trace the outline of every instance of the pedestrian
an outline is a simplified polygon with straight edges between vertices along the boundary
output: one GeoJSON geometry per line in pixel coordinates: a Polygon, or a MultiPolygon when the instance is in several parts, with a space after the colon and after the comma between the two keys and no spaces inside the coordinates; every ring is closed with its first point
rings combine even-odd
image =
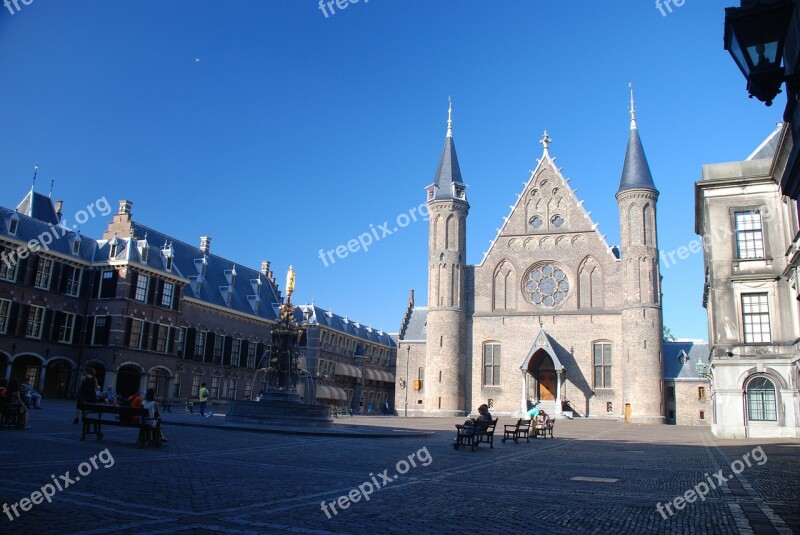
{"type": "Polygon", "coordinates": [[[364,409],[364,399],[362,398],[359,403],[359,414],[362,415],[363,415],[364,409]]]}
{"type": "Polygon", "coordinates": [[[384,406],[384,413],[385,415],[389,415],[390,413],[390,409],[388,400],[386,400],[384,406]]]}
{"type": "Polygon", "coordinates": [[[81,410],[84,403],[96,403],[97,399],[97,393],[100,388],[95,375],[96,373],[92,367],[86,367],[84,371],[84,376],[78,389],[77,396],[76,414],[72,424],[78,424],[80,420],[81,410]]]}
{"type": "Polygon", "coordinates": [[[206,386],[206,382],[202,383],[198,393],[200,408],[200,416],[206,416],[205,413],[206,406],[209,396],[209,392],[206,386]]]}
{"type": "Polygon", "coordinates": [[[42,396],[36,390],[31,381],[31,377],[27,377],[20,387],[20,392],[23,398],[23,402],[30,408],[41,409],[41,402],[42,396]]]}
{"type": "Polygon", "coordinates": [[[29,413],[20,393],[20,387],[19,382],[13,378],[8,382],[7,394],[10,413],[18,413],[19,417],[17,425],[17,429],[29,429],[28,420],[29,413]]]}

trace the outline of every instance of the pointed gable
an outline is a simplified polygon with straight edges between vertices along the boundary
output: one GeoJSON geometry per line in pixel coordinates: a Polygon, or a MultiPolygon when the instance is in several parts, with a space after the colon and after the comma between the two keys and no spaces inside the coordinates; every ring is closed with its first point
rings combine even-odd
{"type": "Polygon", "coordinates": [[[504,218],[503,224],[482,260],[481,265],[493,254],[502,255],[504,250],[517,251],[548,251],[592,244],[594,250],[599,253],[604,250],[610,253],[610,249],[604,238],[597,231],[597,227],[584,207],[584,201],[578,199],[569,182],[561,173],[549,151],[550,139],[546,132],[541,142],[544,147],[543,154],[511,209],[509,215],[504,218]]]}

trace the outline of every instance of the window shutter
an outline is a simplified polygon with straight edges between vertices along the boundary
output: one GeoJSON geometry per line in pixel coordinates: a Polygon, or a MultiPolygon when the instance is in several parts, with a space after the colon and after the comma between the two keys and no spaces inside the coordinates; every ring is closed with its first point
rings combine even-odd
{"type": "Polygon", "coordinates": [[[132,318],[126,318],[125,337],[126,344],[124,345],[131,346],[132,339],[131,341],[132,322],[132,318]]]}
{"type": "Polygon", "coordinates": [[[188,328],[186,332],[186,338],[185,340],[183,357],[193,357],[196,338],[196,329],[192,328],[188,328]]]}
{"type": "Polygon", "coordinates": [[[247,368],[247,358],[248,354],[249,340],[243,339],[240,346],[240,367],[247,368]]]}
{"type": "Polygon", "coordinates": [[[130,280],[130,288],[129,297],[130,299],[134,299],[138,280],[138,273],[134,271],[131,275],[130,280]]]}
{"type": "Polygon", "coordinates": [[[83,317],[76,314],[74,324],[74,328],[72,340],[72,345],[78,345],[81,338],[81,330],[83,323],[83,317]]]}
{"type": "Polygon", "coordinates": [[[10,335],[12,335],[16,332],[16,328],[18,321],[18,316],[20,305],[15,302],[11,302],[9,312],[9,321],[6,332],[10,335]]]}
{"type": "Polygon", "coordinates": [[[223,365],[227,366],[231,365],[232,341],[232,337],[226,335],[225,339],[223,351],[223,365]]]}
{"type": "Polygon", "coordinates": [[[109,345],[110,339],[110,333],[112,317],[109,315],[105,315],[106,323],[102,335],[102,341],[103,345],[109,345]]]}
{"type": "Polygon", "coordinates": [[[182,292],[183,286],[176,282],[174,285],[173,294],[172,309],[176,311],[179,310],[179,305],[180,299],[182,292]]]}
{"type": "Polygon", "coordinates": [[[148,304],[155,304],[156,289],[159,284],[163,284],[163,281],[155,279],[151,276],[148,287],[146,299],[148,304]]]}
{"type": "Polygon", "coordinates": [[[29,313],[30,305],[21,304],[19,308],[19,312],[17,328],[17,335],[24,336],[25,334],[29,313]]]}
{"type": "Polygon", "coordinates": [[[76,268],[77,269],[82,269],[81,279],[80,283],[79,296],[85,299],[89,294],[91,286],[92,288],[96,284],[95,279],[96,275],[98,272],[86,269],[76,268]]]}
{"type": "Polygon", "coordinates": [[[206,343],[204,357],[204,362],[213,362],[213,355],[216,335],[212,332],[208,331],[206,338],[206,343]]]}
{"type": "Polygon", "coordinates": [[[153,285],[152,283],[151,286],[155,290],[154,297],[152,304],[158,306],[162,306],[163,289],[165,281],[160,279],[158,279],[153,281],[153,285]]]}
{"type": "Polygon", "coordinates": [[[143,322],[142,335],[142,341],[140,347],[146,351],[150,346],[148,342],[149,338],[148,337],[149,332],[150,324],[149,322],[143,322]]]}
{"type": "Polygon", "coordinates": [[[22,274],[22,280],[24,284],[32,286],[35,281],[36,274],[38,267],[39,258],[38,255],[31,255],[28,263],[30,264],[30,269],[23,273],[22,274]]]}
{"type": "Polygon", "coordinates": [[[58,341],[58,328],[61,324],[64,315],[62,312],[58,312],[46,309],[44,313],[43,319],[42,340],[58,341]]]}
{"type": "Polygon", "coordinates": [[[75,268],[64,264],[60,262],[55,262],[53,273],[53,280],[51,286],[53,290],[63,294],[66,293],[66,285],[69,274],[74,272],[75,268]]]}
{"type": "Polygon", "coordinates": [[[172,354],[174,350],[174,343],[177,327],[161,327],[168,329],[167,342],[166,352],[169,354],[172,354]]]}
{"type": "Polygon", "coordinates": [[[264,355],[265,349],[265,345],[262,343],[258,343],[256,353],[256,360],[255,365],[257,370],[259,367],[259,363],[261,363],[261,367],[270,367],[272,363],[265,362],[261,362],[261,360],[264,355]]]}

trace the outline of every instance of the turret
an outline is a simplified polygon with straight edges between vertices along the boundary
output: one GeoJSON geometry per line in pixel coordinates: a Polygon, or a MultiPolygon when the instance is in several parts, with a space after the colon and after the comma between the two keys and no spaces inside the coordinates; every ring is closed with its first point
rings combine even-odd
{"type": "Polygon", "coordinates": [[[659,193],[655,186],[638,131],[633,93],[631,88],[631,119],[628,143],[620,184],[616,196],[620,215],[621,255],[623,279],[622,341],[620,350],[616,352],[616,364],[624,367],[623,382],[624,411],[635,421],[664,422],[662,344],[663,329],[661,295],[661,282],[657,236],[656,207],[659,193]]]}
{"type": "Polygon", "coordinates": [[[462,180],[452,133],[452,102],[448,111],[448,124],[445,142],[433,184],[427,187],[427,206],[430,216],[428,262],[429,271],[426,358],[425,377],[422,385],[425,413],[434,416],[460,416],[469,410],[465,405],[466,335],[466,223],[469,207],[466,197],[466,186],[462,180]]]}

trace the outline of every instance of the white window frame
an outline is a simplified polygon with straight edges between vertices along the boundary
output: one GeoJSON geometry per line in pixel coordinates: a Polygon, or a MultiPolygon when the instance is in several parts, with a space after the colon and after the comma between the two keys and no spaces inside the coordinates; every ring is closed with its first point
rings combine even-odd
{"type": "Polygon", "coordinates": [[[150,281],[150,277],[147,275],[139,274],[137,278],[136,287],[134,294],[134,300],[145,303],[147,300],[148,292],[150,281]]]}
{"type": "Polygon", "coordinates": [[[17,278],[17,275],[19,264],[18,260],[12,261],[9,259],[3,259],[0,263],[0,279],[8,281],[15,282],[17,278]]]}
{"type": "Polygon", "coordinates": [[[6,299],[0,299],[0,334],[6,334],[8,325],[10,320],[10,314],[12,302],[6,299]]]}
{"type": "Polygon", "coordinates": [[[156,351],[162,353],[167,352],[168,346],[169,334],[171,327],[168,325],[158,324],[158,332],[156,340],[156,351]]]}
{"type": "Polygon", "coordinates": [[[58,341],[64,343],[72,343],[74,338],[74,331],[76,314],[72,313],[63,313],[65,314],[63,322],[59,327],[58,341]]]}
{"type": "Polygon", "coordinates": [[[26,337],[38,339],[42,338],[43,324],[45,312],[45,308],[33,305],[31,305],[27,319],[26,332],[26,337]]]}
{"type": "Polygon", "coordinates": [[[66,287],[66,295],[73,296],[77,297],[80,292],[80,286],[82,281],[82,277],[83,269],[77,267],[71,266],[73,276],[67,278],[66,287]]]}
{"type": "Polygon", "coordinates": [[[144,321],[137,319],[132,319],[131,323],[131,327],[129,343],[129,347],[135,349],[141,349],[142,345],[143,332],[144,326],[144,321]],[[138,325],[138,333],[137,339],[134,339],[134,333],[137,329],[134,328],[138,325]]]}
{"type": "Polygon", "coordinates": [[[53,260],[48,258],[39,258],[34,284],[35,287],[40,289],[49,290],[52,279],[52,275],[54,264],[53,260]]]}
{"type": "Polygon", "coordinates": [[[231,365],[236,367],[240,367],[241,345],[242,339],[233,337],[232,339],[231,350],[231,365]]]}
{"type": "Polygon", "coordinates": [[[207,335],[206,331],[197,330],[195,337],[195,345],[193,353],[194,357],[203,357],[206,349],[207,335]]]}
{"type": "Polygon", "coordinates": [[[160,305],[165,308],[171,309],[174,297],[175,283],[164,282],[161,301],[160,305]],[[166,289],[169,288],[169,291],[166,289]]]}

